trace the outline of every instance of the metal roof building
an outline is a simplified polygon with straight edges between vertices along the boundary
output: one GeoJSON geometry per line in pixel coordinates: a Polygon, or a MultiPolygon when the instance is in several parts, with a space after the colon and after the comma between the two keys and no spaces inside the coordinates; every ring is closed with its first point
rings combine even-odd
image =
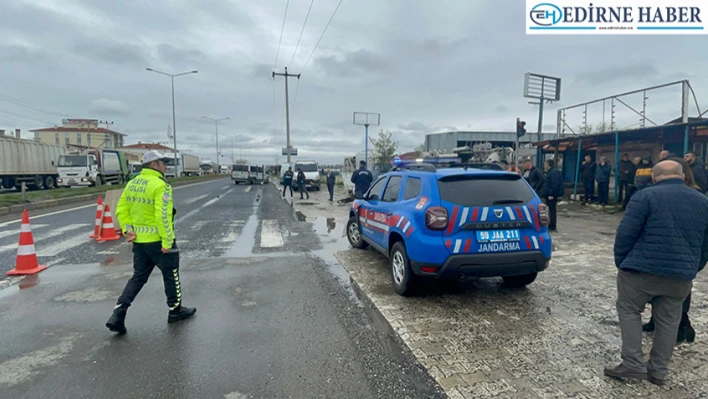
{"type": "MultiPolygon", "coordinates": [[[[426,134],[425,139],[425,151],[438,150],[446,150],[450,151],[455,148],[474,144],[482,142],[489,142],[496,147],[500,146],[513,147],[516,141],[516,131],[453,131],[446,132],[426,134]]],[[[521,144],[552,139],[557,135],[554,133],[542,133],[540,136],[536,133],[528,133],[519,140],[521,144]]]]}

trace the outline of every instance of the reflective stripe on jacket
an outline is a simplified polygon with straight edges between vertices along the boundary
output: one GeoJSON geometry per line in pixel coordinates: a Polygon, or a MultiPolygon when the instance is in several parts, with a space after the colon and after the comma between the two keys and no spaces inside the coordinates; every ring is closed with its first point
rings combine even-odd
{"type": "Polygon", "coordinates": [[[116,215],[124,233],[131,230],[136,234],[135,243],[143,243],[162,242],[162,248],[172,248],[175,239],[173,223],[173,202],[171,185],[167,183],[161,173],[152,169],[145,168],[141,171],[140,175],[131,180],[126,186],[117,204],[116,215]]]}

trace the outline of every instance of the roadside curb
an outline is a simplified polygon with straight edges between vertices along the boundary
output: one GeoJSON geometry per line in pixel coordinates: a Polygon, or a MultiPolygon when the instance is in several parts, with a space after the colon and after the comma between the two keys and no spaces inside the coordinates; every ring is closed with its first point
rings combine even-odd
{"type": "MultiPolygon", "coordinates": [[[[81,195],[57,199],[34,202],[23,204],[14,205],[7,207],[0,207],[0,216],[5,216],[11,214],[17,214],[22,213],[25,209],[29,211],[39,209],[46,209],[71,204],[84,202],[95,201],[100,196],[105,196],[105,192],[100,193],[81,195]]],[[[177,182],[170,185],[173,187],[177,187],[219,180],[219,178],[212,178],[211,179],[177,182]]],[[[107,186],[107,191],[111,190],[111,186],[107,186]]],[[[226,179],[228,175],[223,178],[226,179]]]]}

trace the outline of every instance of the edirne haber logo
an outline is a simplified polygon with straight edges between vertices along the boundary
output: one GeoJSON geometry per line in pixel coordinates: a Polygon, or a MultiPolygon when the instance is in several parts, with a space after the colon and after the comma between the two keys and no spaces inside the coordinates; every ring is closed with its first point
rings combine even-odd
{"type": "Polygon", "coordinates": [[[708,34],[708,0],[600,0],[589,2],[583,2],[575,0],[562,0],[551,3],[537,0],[526,0],[527,17],[526,22],[526,34],[551,34],[555,35],[582,34],[651,34],[655,35],[678,34],[708,34]]]}

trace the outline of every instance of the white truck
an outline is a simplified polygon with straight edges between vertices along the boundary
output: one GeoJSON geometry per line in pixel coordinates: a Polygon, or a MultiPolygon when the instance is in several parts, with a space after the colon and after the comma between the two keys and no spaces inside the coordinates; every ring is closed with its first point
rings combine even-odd
{"type": "Polygon", "coordinates": [[[23,181],[29,189],[54,188],[58,177],[57,168],[57,163],[60,157],[64,154],[65,150],[64,146],[42,143],[37,141],[20,139],[8,137],[0,137],[0,178],[5,189],[15,188],[20,190],[23,181]]]}
{"type": "Polygon", "coordinates": [[[319,165],[316,161],[312,160],[299,160],[295,162],[293,167],[294,177],[294,189],[299,189],[297,183],[297,179],[298,169],[302,170],[305,176],[305,188],[308,189],[308,188],[315,189],[318,191],[320,190],[320,170],[319,165]]]}
{"type": "Polygon", "coordinates": [[[201,165],[199,157],[187,154],[182,154],[182,171],[181,176],[201,176],[202,172],[201,165]]]}
{"type": "Polygon", "coordinates": [[[58,173],[57,186],[61,187],[88,186],[100,186],[107,183],[121,185],[129,179],[128,163],[125,159],[122,152],[114,150],[90,150],[88,151],[80,151],[74,152],[60,156],[56,169],[58,173]]]}

